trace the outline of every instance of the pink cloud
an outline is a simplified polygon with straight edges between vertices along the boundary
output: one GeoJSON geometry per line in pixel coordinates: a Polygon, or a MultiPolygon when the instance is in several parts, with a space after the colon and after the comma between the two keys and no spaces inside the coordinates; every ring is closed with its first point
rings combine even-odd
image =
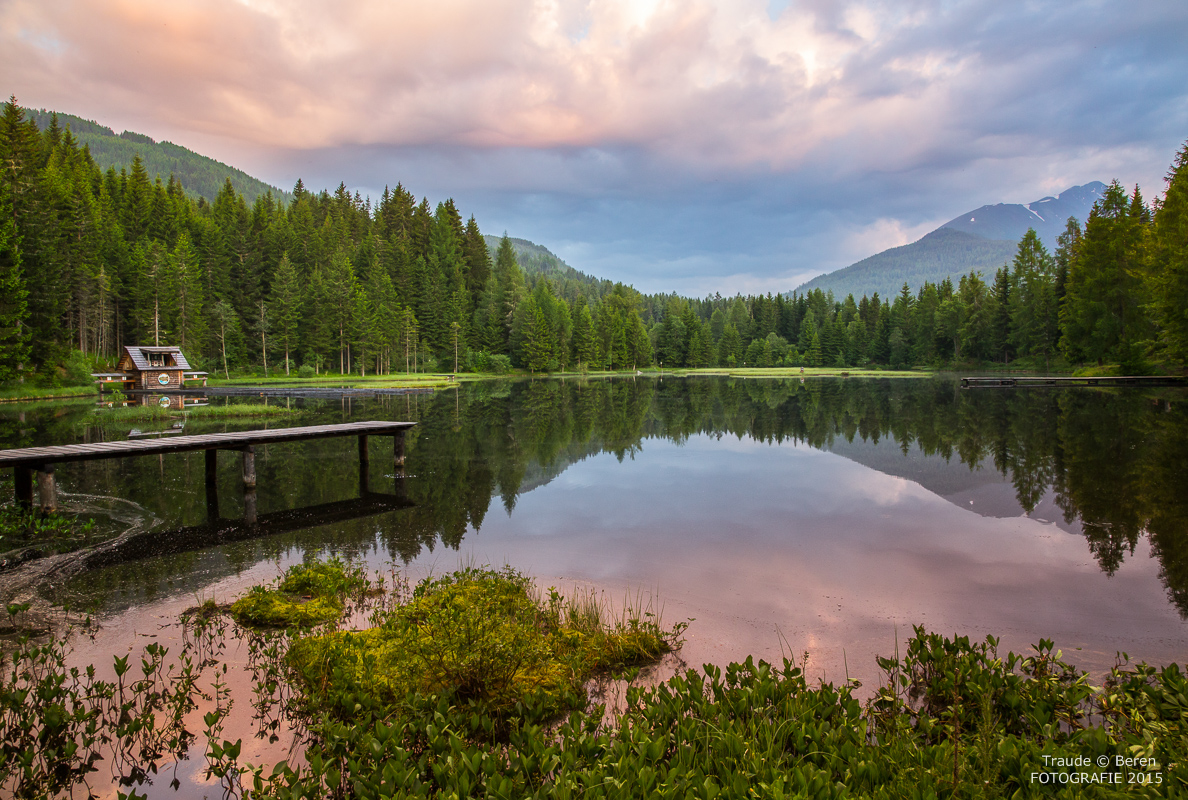
{"type": "Polygon", "coordinates": [[[147,108],[170,125],[234,139],[294,147],[321,147],[352,143],[415,145],[448,143],[485,147],[643,146],[683,161],[781,164],[801,158],[823,139],[872,120],[838,83],[839,69],[852,53],[867,45],[860,37],[815,31],[808,17],[787,14],[772,23],[762,3],[654,3],[649,10],[626,0],[592,2],[584,9],[562,4],[517,2],[357,3],[107,0],[49,3],[13,0],[2,13],[5,73],[26,100],[66,107],[116,108],[141,117],[147,108]]]}

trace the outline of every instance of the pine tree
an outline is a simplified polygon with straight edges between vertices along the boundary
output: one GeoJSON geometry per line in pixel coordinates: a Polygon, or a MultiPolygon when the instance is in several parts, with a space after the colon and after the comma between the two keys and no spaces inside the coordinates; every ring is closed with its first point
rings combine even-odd
{"type": "Polygon", "coordinates": [[[1011,344],[1011,283],[1010,272],[1005,266],[996,271],[995,280],[991,292],[991,302],[992,306],[990,330],[991,354],[994,359],[1001,359],[1004,364],[1008,363],[1013,352],[1011,344]]]}
{"type": "Polygon", "coordinates": [[[204,297],[202,268],[188,237],[184,233],[168,258],[169,276],[167,286],[172,295],[170,299],[171,313],[169,328],[176,332],[177,342],[184,352],[190,352],[197,362],[204,352],[206,321],[203,313],[204,297]]]}
{"type": "Polygon", "coordinates": [[[1046,362],[1054,347],[1058,328],[1058,320],[1055,299],[1055,264],[1034,229],[1029,229],[1019,243],[1016,255],[1012,263],[1011,288],[1009,299],[1011,331],[1010,340],[1019,355],[1039,355],[1044,357],[1046,362]]]}
{"type": "Polygon", "coordinates": [[[290,354],[298,346],[298,332],[302,317],[303,299],[299,276],[286,251],[283,255],[272,281],[272,292],[270,302],[274,336],[284,350],[286,376],[290,373],[290,354]]]}
{"type": "Polygon", "coordinates": [[[597,357],[597,350],[593,320],[589,307],[583,298],[579,298],[579,305],[574,323],[573,342],[574,356],[580,370],[584,364],[587,369],[594,365],[597,357]]]}
{"type": "Polygon", "coordinates": [[[524,286],[523,274],[516,260],[514,249],[506,232],[501,240],[497,250],[495,262],[495,275],[498,292],[495,302],[496,311],[500,316],[500,322],[503,328],[503,339],[509,353],[511,349],[511,332],[516,310],[526,293],[524,286]]]}
{"type": "Polygon", "coordinates": [[[713,345],[708,324],[699,322],[691,339],[687,357],[688,367],[699,368],[709,366],[713,358],[713,345]]]}
{"type": "Polygon", "coordinates": [[[541,372],[548,371],[553,357],[552,348],[552,335],[543,311],[537,306],[532,316],[532,323],[528,326],[525,337],[525,345],[526,367],[533,372],[541,372]]]}
{"type": "Polygon", "coordinates": [[[1147,212],[1137,188],[1132,199],[1128,199],[1118,182],[1114,181],[1091,211],[1077,256],[1070,266],[1062,317],[1062,344],[1070,360],[1085,358],[1102,363],[1107,359],[1120,361],[1127,371],[1140,367],[1141,351],[1149,332],[1147,321],[1142,314],[1143,242],[1146,232],[1147,212]]]}
{"type": "Polygon", "coordinates": [[[1167,178],[1166,193],[1154,216],[1151,234],[1149,285],[1155,319],[1159,332],[1158,344],[1166,355],[1182,364],[1188,364],[1188,142],[1178,152],[1167,178]]]}
{"type": "Polygon", "coordinates": [[[392,350],[396,341],[400,324],[400,305],[390,278],[385,269],[375,269],[372,274],[369,292],[373,304],[375,317],[373,323],[376,329],[377,363],[376,372],[391,372],[392,350]]]}
{"type": "Polygon", "coordinates": [[[742,361],[744,347],[741,336],[733,323],[727,322],[724,326],[722,338],[719,343],[718,362],[720,366],[732,366],[742,361]]]}
{"type": "Polygon", "coordinates": [[[477,308],[480,304],[492,271],[492,264],[489,250],[473,214],[466,224],[463,243],[463,253],[467,266],[467,284],[473,307],[477,308]]]}
{"type": "Polygon", "coordinates": [[[340,374],[345,374],[350,365],[350,345],[356,287],[356,281],[353,266],[345,250],[339,248],[330,260],[329,267],[325,275],[325,308],[337,345],[340,374]]]}
{"type": "Polygon", "coordinates": [[[218,353],[223,366],[225,378],[229,378],[229,361],[237,360],[238,351],[242,341],[241,329],[238,317],[232,305],[225,300],[219,300],[212,309],[212,326],[215,339],[219,347],[218,353]]]}
{"type": "Polygon", "coordinates": [[[7,196],[7,187],[0,185],[0,383],[10,380],[22,372],[30,355],[29,336],[27,327],[28,311],[26,300],[28,295],[22,268],[16,228],[11,212],[11,204],[7,196]]]}
{"type": "Polygon", "coordinates": [[[989,289],[978,272],[972,271],[967,275],[962,277],[959,282],[957,297],[961,305],[962,320],[960,334],[962,346],[968,357],[982,359],[990,357],[993,306],[989,289]]]}
{"type": "Polygon", "coordinates": [[[814,367],[818,367],[822,365],[823,361],[823,350],[818,332],[814,330],[810,336],[805,357],[809,366],[814,367]]]}

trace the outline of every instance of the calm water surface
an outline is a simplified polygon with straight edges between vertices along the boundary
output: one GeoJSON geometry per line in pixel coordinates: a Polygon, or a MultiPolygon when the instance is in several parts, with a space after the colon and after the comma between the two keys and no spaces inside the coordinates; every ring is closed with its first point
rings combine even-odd
{"type": "MultiPolygon", "coordinates": [[[[312,523],[336,508],[336,521],[261,537],[222,522],[224,545],[212,544],[200,453],[59,466],[59,482],[71,507],[151,523],[154,539],[127,548],[119,562],[49,592],[97,604],[104,627],[95,641],[80,643],[79,658],[103,660],[151,637],[176,638],[167,623],[198,598],[229,599],[305,555],[337,553],[417,577],[471,562],[513,565],[551,586],[595,586],[613,600],[652,597],[668,622],[693,618],[683,656],[691,664],[810,653],[809,672],[876,683],[875,654],[890,654],[918,624],[940,632],[1000,637],[1016,651],[1048,637],[1074,662],[1096,672],[1113,665],[1117,650],[1153,662],[1186,661],[1185,615],[1188,611],[1188,394],[1181,389],[960,389],[952,380],[769,380],[669,379],[483,382],[433,396],[292,402],[301,412],[277,426],[371,419],[411,419],[420,423],[409,437],[406,494],[416,507],[363,515],[354,439],[270,446],[257,456],[259,514],[306,508],[312,523]]],[[[124,438],[130,427],[104,424],[84,405],[42,405],[0,412],[5,447],[124,438]]],[[[220,516],[234,520],[244,513],[235,455],[220,456],[220,516]]],[[[368,487],[390,493],[396,483],[387,441],[373,441],[368,487]]],[[[260,423],[196,425],[186,432],[260,427],[260,423]]]]}

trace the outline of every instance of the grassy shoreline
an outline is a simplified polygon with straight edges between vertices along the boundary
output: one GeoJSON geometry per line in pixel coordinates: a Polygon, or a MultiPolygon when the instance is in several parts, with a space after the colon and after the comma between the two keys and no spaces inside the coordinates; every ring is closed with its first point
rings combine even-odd
{"type": "Polygon", "coordinates": [[[93,386],[50,387],[23,386],[0,389],[0,403],[21,402],[93,396],[98,396],[98,388],[93,386]]]}

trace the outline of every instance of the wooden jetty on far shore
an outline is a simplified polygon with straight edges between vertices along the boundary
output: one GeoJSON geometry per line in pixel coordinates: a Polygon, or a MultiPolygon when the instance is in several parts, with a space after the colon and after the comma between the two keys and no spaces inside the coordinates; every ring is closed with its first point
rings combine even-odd
{"type": "Polygon", "coordinates": [[[157,439],[142,439],[0,450],[0,467],[13,467],[15,471],[15,492],[17,505],[31,509],[33,498],[33,473],[36,472],[40,507],[47,512],[57,511],[57,504],[54,467],[57,463],[205,450],[205,474],[208,503],[217,514],[216,471],[218,450],[230,450],[242,452],[242,477],[245,497],[245,522],[256,523],[255,504],[256,475],[254,453],[257,445],[343,436],[358,436],[358,444],[361,492],[366,492],[369,461],[368,437],[391,436],[393,440],[393,459],[399,486],[405,460],[404,435],[416,422],[364,421],[350,423],[180,436],[157,439]]]}
{"type": "Polygon", "coordinates": [[[1188,386],[1188,377],[1178,376],[1136,376],[1062,377],[1023,376],[1019,377],[961,377],[962,388],[1042,387],[1109,386],[1188,386]]]}

